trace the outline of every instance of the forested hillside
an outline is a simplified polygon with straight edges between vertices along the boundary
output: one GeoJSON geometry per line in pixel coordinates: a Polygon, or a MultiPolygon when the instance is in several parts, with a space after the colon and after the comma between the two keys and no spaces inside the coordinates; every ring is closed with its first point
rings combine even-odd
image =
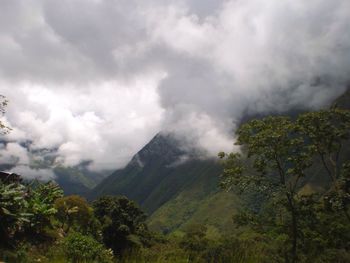
{"type": "Polygon", "coordinates": [[[124,195],[133,200],[137,201],[149,215],[149,225],[151,229],[168,233],[178,229],[182,229],[193,223],[204,223],[218,231],[218,229],[222,230],[230,225],[232,214],[239,205],[239,200],[234,193],[225,193],[219,190],[219,176],[223,169],[217,160],[205,160],[197,156],[195,152],[189,153],[178,148],[182,145],[169,135],[158,134],[141,150],[134,156],[132,160],[124,169],[116,171],[97,186],[90,194],[91,199],[105,195],[124,195]]]}

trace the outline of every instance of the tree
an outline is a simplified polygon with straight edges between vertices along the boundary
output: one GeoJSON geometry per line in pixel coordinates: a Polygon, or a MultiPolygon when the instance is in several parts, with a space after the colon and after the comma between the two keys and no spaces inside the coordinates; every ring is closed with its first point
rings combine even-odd
{"type": "MultiPolygon", "coordinates": [[[[261,120],[254,120],[242,126],[239,130],[237,144],[242,146],[247,153],[247,157],[253,159],[253,167],[255,171],[246,175],[243,173],[244,167],[240,154],[231,154],[227,155],[226,167],[223,174],[224,183],[228,186],[232,183],[240,185],[244,187],[248,184],[253,183],[266,191],[275,190],[272,194],[281,198],[281,204],[285,207],[291,218],[290,224],[291,248],[290,255],[288,255],[293,263],[297,261],[298,229],[298,217],[296,205],[296,195],[300,180],[305,175],[304,171],[311,165],[311,156],[305,152],[303,138],[296,135],[294,126],[289,117],[268,117],[261,120]]],[[[221,158],[226,155],[220,154],[221,158]]]]}
{"type": "Polygon", "coordinates": [[[206,237],[207,228],[205,225],[197,224],[193,224],[189,226],[188,226],[185,232],[185,234],[180,243],[180,245],[183,249],[189,253],[190,258],[191,262],[194,258],[199,256],[199,254],[203,253],[208,247],[208,240],[206,237]]]}
{"type": "Polygon", "coordinates": [[[58,198],[55,202],[55,207],[57,210],[57,214],[56,216],[60,221],[62,223],[61,227],[67,234],[72,227],[78,231],[86,233],[89,232],[91,226],[93,214],[93,209],[89,205],[85,199],[77,195],[64,196],[66,197],[58,198]]]}
{"type": "Polygon", "coordinates": [[[344,212],[344,213],[350,223],[349,205],[350,189],[346,187],[346,183],[349,179],[349,164],[346,164],[346,159],[342,158],[342,152],[349,146],[345,143],[350,139],[350,111],[334,108],[328,110],[323,110],[315,112],[309,112],[301,115],[296,122],[297,128],[306,139],[308,143],[307,147],[310,153],[318,157],[331,182],[331,187],[328,193],[327,202],[332,205],[335,210],[344,212]]]}
{"type": "Polygon", "coordinates": [[[89,236],[85,236],[80,233],[72,233],[66,237],[63,243],[64,251],[66,256],[70,261],[74,263],[85,262],[95,262],[104,263],[113,262],[113,256],[111,252],[93,238],[89,236]]]}
{"type": "Polygon", "coordinates": [[[45,233],[44,228],[52,228],[51,220],[56,211],[54,207],[54,202],[57,198],[62,196],[62,190],[57,185],[52,183],[40,184],[40,183],[34,188],[30,185],[24,185],[19,182],[6,184],[0,181],[0,241],[2,246],[15,248],[18,242],[24,240],[32,240],[35,236],[35,241],[45,233]]]}
{"type": "Polygon", "coordinates": [[[27,212],[28,203],[25,198],[27,193],[26,189],[23,185],[14,183],[10,184],[5,184],[0,181],[0,247],[4,247],[15,246],[15,241],[14,239],[16,235],[21,229],[24,223],[28,223],[32,215],[27,212]]]}
{"type": "Polygon", "coordinates": [[[221,181],[224,188],[229,188],[237,185],[241,191],[245,191],[250,185],[273,198],[275,206],[284,208],[284,214],[289,217],[282,216],[282,221],[286,227],[286,233],[290,239],[290,252],[284,256],[286,262],[297,262],[300,233],[300,203],[301,197],[299,193],[303,181],[308,181],[311,176],[309,169],[315,162],[315,154],[319,155],[324,167],[332,180],[332,187],[339,194],[339,189],[343,189],[341,209],[347,211],[346,205],[349,199],[345,198],[344,191],[345,187],[339,187],[341,175],[341,163],[340,152],[344,141],[349,138],[350,117],[348,111],[335,109],[306,113],[300,116],[295,122],[288,117],[279,116],[269,117],[259,120],[253,120],[243,125],[237,132],[238,138],[236,144],[242,146],[242,153],[219,153],[219,157],[225,159],[221,181]]]}
{"type": "Polygon", "coordinates": [[[54,206],[55,200],[63,196],[63,191],[56,183],[50,182],[45,183],[39,183],[36,187],[28,189],[28,196],[27,200],[28,204],[28,210],[32,215],[30,222],[26,226],[26,231],[28,236],[39,235],[44,233],[44,227],[52,228],[51,218],[58,212],[54,206]]]}
{"type": "Polygon", "coordinates": [[[144,239],[148,234],[146,223],[145,225],[146,216],[136,204],[125,197],[105,196],[93,202],[94,213],[97,219],[101,222],[103,239],[105,245],[113,250],[116,255],[124,252],[124,251],[135,247],[140,246],[144,243],[144,239]]]}

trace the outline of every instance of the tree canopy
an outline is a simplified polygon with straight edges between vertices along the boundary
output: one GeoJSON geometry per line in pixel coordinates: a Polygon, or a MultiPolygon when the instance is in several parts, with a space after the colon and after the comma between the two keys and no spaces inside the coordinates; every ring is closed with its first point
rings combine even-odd
{"type": "Polygon", "coordinates": [[[342,151],[345,144],[350,138],[350,111],[333,108],[332,109],[301,114],[296,120],[286,116],[274,116],[252,121],[242,125],[237,133],[238,137],[236,144],[241,146],[241,153],[219,153],[219,157],[224,159],[224,171],[221,178],[221,183],[224,188],[238,187],[244,193],[250,186],[263,193],[273,202],[275,211],[275,231],[278,227],[281,234],[287,235],[282,247],[287,248],[283,254],[285,262],[297,262],[301,257],[300,252],[306,234],[302,226],[308,225],[310,231],[310,224],[305,223],[305,220],[316,220],[317,216],[311,216],[316,210],[323,213],[319,218],[324,218],[327,213],[324,209],[331,207],[335,217],[339,217],[338,213],[341,212],[340,221],[346,225],[345,230],[349,231],[350,220],[344,221],[344,217],[349,219],[349,206],[348,167],[347,158],[342,157],[342,151]],[[320,197],[312,194],[306,195],[300,190],[315,177],[315,166],[319,175],[321,167],[329,177],[329,182],[320,197]],[[305,211],[309,213],[306,217],[305,211]]]}
{"type": "Polygon", "coordinates": [[[126,249],[135,246],[141,246],[147,234],[147,227],[145,223],[146,216],[141,209],[137,206],[135,202],[131,201],[125,197],[109,196],[105,196],[93,202],[94,212],[95,216],[101,223],[104,243],[109,247],[113,249],[114,253],[118,254],[123,252],[126,249]]]}

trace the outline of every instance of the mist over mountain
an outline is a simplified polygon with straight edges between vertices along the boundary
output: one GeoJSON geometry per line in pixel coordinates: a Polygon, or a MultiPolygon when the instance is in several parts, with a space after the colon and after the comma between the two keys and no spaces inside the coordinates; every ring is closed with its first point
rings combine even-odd
{"type": "MultiPolygon", "coordinates": [[[[153,0],[145,1],[47,1],[41,0],[31,4],[20,0],[5,0],[0,3],[0,92],[10,100],[5,122],[14,129],[5,139],[9,143],[1,147],[0,156],[13,156],[25,160],[31,155],[21,144],[26,141],[32,141],[32,149],[56,149],[58,160],[66,166],[75,166],[88,161],[90,171],[123,168],[133,155],[160,131],[172,134],[190,149],[196,148],[210,157],[222,150],[232,150],[233,135],[238,123],[248,115],[284,112],[293,109],[316,109],[324,106],[343,93],[349,80],[350,62],[350,3],[346,0],[312,0],[265,1],[261,0],[194,1],[153,0]]],[[[50,171],[42,171],[49,179],[52,175],[50,171]]],[[[39,171],[29,171],[23,174],[31,174],[39,171]]]]}
{"type": "MultiPolygon", "coordinates": [[[[151,229],[168,234],[179,230],[183,230],[191,224],[204,224],[214,231],[222,232],[232,228],[232,216],[242,208],[242,204],[257,210],[261,209],[263,200],[256,191],[244,196],[237,195],[237,190],[226,192],[219,188],[219,178],[223,171],[223,167],[218,158],[203,158],[202,153],[194,150],[190,151],[172,135],[164,133],[159,133],[144,147],[134,155],[131,161],[122,169],[117,170],[101,182],[87,194],[90,200],[94,200],[106,195],[126,196],[131,199],[136,201],[149,215],[148,223],[151,229]]],[[[299,192],[322,192],[330,183],[328,176],[322,169],[321,161],[317,161],[308,171],[313,176],[307,180],[302,180],[299,192]]],[[[340,108],[350,109],[350,89],[332,103],[340,108]]],[[[341,159],[347,160],[350,153],[349,143],[345,143],[340,156],[341,159]]],[[[293,117],[297,114],[294,110],[285,114],[293,117]]]]}
{"type": "Polygon", "coordinates": [[[108,170],[92,171],[88,168],[89,162],[82,163],[75,166],[66,166],[58,160],[60,159],[56,149],[31,149],[32,142],[28,141],[19,144],[12,142],[0,141],[1,157],[0,170],[2,171],[15,173],[23,176],[28,181],[35,179],[42,181],[52,180],[57,182],[63,190],[66,195],[75,194],[85,195],[102,180],[112,172],[108,170]]]}

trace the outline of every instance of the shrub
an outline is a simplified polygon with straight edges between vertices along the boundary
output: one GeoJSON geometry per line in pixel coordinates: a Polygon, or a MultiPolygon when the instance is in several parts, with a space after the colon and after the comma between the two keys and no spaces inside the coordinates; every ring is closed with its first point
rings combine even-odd
{"type": "Polygon", "coordinates": [[[140,248],[148,243],[150,238],[149,232],[145,223],[146,217],[144,213],[136,204],[136,203],[124,197],[108,196],[104,196],[93,202],[94,212],[97,219],[101,222],[102,228],[103,241],[105,245],[113,250],[115,255],[120,255],[136,249],[140,248]]]}
{"type": "Polygon", "coordinates": [[[79,233],[73,233],[66,237],[63,243],[64,252],[66,257],[73,263],[90,262],[97,262],[101,263],[108,262],[112,262],[113,257],[111,251],[106,249],[103,245],[98,242],[93,238],[89,236],[85,236],[79,233]]]}
{"type": "Polygon", "coordinates": [[[26,189],[23,185],[14,183],[8,184],[3,184],[0,180],[0,248],[12,247],[16,245],[15,236],[22,230],[24,222],[29,222],[30,218],[32,214],[27,213],[27,209],[28,203],[25,198],[26,194],[26,189]]]}
{"type": "Polygon", "coordinates": [[[77,195],[72,195],[59,198],[55,201],[55,207],[57,210],[56,218],[61,222],[61,227],[67,234],[71,228],[84,234],[91,234],[97,236],[96,232],[97,232],[94,221],[96,220],[93,215],[93,211],[86,200],[86,199],[77,195]]]}

